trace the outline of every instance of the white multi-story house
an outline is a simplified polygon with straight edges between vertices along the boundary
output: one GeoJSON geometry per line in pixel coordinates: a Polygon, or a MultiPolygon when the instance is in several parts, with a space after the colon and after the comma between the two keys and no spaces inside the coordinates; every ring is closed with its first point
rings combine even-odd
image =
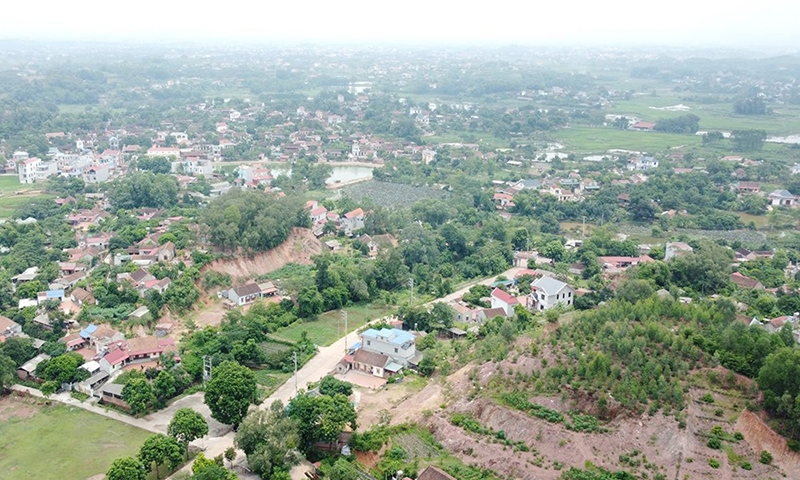
{"type": "Polygon", "coordinates": [[[109,170],[110,170],[108,165],[96,165],[87,169],[84,174],[84,181],[87,183],[100,183],[105,182],[109,180],[109,170]]]}
{"type": "Polygon", "coordinates": [[[414,335],[409,332],[397,329],[384,329],[379,330],[369,329],[361,333],[361,349],[369,352],[381,354],[389,357],[391,361],[403,366],[408,366],[409,362],[416,356],[415,339],[414,335]]]}
{"type": "Polygon", "coordinates": [[[18,162],[18,171],[20,183],[25,184],[35,183],[38,178],[38,166],[42,163],[40,159],[35,157],[33,158],[28,158],[18,162]]]}
{"type": "Polygon", "coordinates": [[[347,213],[342,217],[341,222],[343,228],[346,234],[350,235],[354,231],[359,229],[364,228],[364,224],[365,214],[362,208],[359,208],[347,213]]]}
{"type": "Polygon", "coordinates": [[[175,147],[152,147],[148,149],[146,155],[149,157],[162,157],[176,159],[180,158],[180,149],[175,147]]]}
{"type": "Polygon", "coordinates": [[[44,180],[59,173],[58,169],[58,165],[54,162],[49,161],[45,162],[44,161],[37,164],[37,181],[44,180]]]}
{"type": "Polygon", "coordinates": [[[556,305],[572,306],[575,294],[574,289],[569,285],[556,279],[547,276],[543,276],[535,280],[531,284],[531,291],[528,306],[529,310],[542,311],[558,306],[556,305]]]}

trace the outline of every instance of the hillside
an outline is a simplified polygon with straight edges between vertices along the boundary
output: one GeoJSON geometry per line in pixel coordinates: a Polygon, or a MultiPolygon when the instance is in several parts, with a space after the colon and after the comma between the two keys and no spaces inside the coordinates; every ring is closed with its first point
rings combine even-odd
{"type": "Polygon", "coordinates": [[[312,264],[311,257],[322,252],[322,244],[312,233],[310,229],[298,228],[293,228],[288,238],[277,247],[264,252],[245,257],[239,256],[232,258],[217,259],[204,267],[202,273],[211,270],[229,275],[234,279],[247,279],[259,276],[278,269],[290,263],[308,265],[312,264]]]}

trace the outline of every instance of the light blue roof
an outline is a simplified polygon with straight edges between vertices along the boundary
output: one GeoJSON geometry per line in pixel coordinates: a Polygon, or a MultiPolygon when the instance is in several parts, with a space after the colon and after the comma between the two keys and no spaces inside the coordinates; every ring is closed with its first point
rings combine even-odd
{"type": "Polygon", "coordinates": [[[64,292],[63,288],[58,290],[50,290],[46,292],[47,299],[48,298],[59,298],[64,297],[64,292]]]}
{"type": "Polygon", "coordinates": [[[392,362],[390,362],[384,367],[386,371],[387,370],[391,372],[397,372],[402,369],[402,365],[392,362]]]}
{"type": "Polygon", "coordinates": [[[398,345],[401,345],[409,341],[414,341],[414,336],[409,332],[397,329],[387,329],[385,328],[380,330],[369,329],[361,333],[362,337],[373,338],[381,337],[390,343],[398,345]]]}
{"type": "Polygon", "coordinates": [[[82,338],[86,338],[90,337],[92,333],[96,331],[98,327],[93,324],[91,324],[86,327],[80,331],[80,335],[82,338]]]}

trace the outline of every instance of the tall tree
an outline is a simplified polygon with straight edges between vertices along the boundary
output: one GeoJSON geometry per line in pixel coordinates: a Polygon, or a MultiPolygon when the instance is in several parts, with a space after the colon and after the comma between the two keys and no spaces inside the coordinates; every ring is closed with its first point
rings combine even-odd
{"type": "Polygon", "coordinates": [[[151,407],[156,398],[152,387],[146,378],[133,378],[123,387],[122,394],[122,398],[130,406],[132,414],[137,415],[148,411],[151,407]]]}
{"type": "Polygon", "coordinates": [[[184,447],[186,457],[188,460],[188,447],[189,443],[208,434],[208,424],[201,414],[189,408],[182,408],[177,410],[168,426],[168,435],[174,438],[180,444],[184,447]]]}
{"type": "Polygon", "coordinates": [[[213,418],[223,423],[238,426],[247,413],[249,406],[255,399],[257,387],[254,374],[250,369],[232,361],[225,361],[213,369],[211,378],[206,385],[204,402],[209,406],[213,418]]]}
{"type": "Polygon", "coordinates": [[[268,411],[262,410],[255,410],[246,417],[240,426],[235,437],[235,445],[244,451],[247,457],[249,467],[263,478],[267,478],[277,470],[284,470],[290,468],[300,457],[298,451],[300,440],[297,423],[293,420],[286,416],[282,402],[276,401],[268,411]]]}
{"type": "Polygon", "coordinates": [[[140,449],[139,457],[146,469],[155,463],[156,475],[156,479],[160,478],[159,466],[165,463],[167,463],[171,469],[177,468],[180,464],[183,458],[180,445],[172,438],[162,434],[153,434],[147,438],[140,449]]]}
{"type": "Polygon", "coordinates": [[[1,353],[0,354],[0,393],[14,384],[15,378],[16,366],[14,361],[9,357],[1,353]]]}
{"type": "Polygon", "coordinates": [[[298,423],[302,447],[307,450],[311,448],[316,441],[334,442],[348,424],[355,431],[357,416],[353,406],[346,396],[336,393],[333,397],[325,395],[317,396],[301,395],[293,398],[287,406],[287,415],[298,423]]]}
{"type": "Polygon", "coordinates": [[[147,472],[142,462],[137,457],[122,457],[114,460],[106,474],[107,480],[146,480],[147,472]]]}

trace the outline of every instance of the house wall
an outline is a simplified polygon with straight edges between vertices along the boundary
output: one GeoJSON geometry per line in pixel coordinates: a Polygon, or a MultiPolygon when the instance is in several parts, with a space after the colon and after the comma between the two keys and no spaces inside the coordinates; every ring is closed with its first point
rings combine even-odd
{"type": "Polygon", "coordinates": [[[111,395],[104,393],[102,396],[101,400],[103,403],[112,404],[127,410],[131,407],[121,398],[111,395]]]}
{"type": "Polygon", "coordinates": [[[408,348],[404,349],[402,346],[393,344],[382,340],[363,337],[361,339],[362,347],[367,351],[379,353],[383,354],[389,357],[395,362],[404,366],[408,366],[408,361],[416,355],[416,349],[413,340],[408,348]]]}

